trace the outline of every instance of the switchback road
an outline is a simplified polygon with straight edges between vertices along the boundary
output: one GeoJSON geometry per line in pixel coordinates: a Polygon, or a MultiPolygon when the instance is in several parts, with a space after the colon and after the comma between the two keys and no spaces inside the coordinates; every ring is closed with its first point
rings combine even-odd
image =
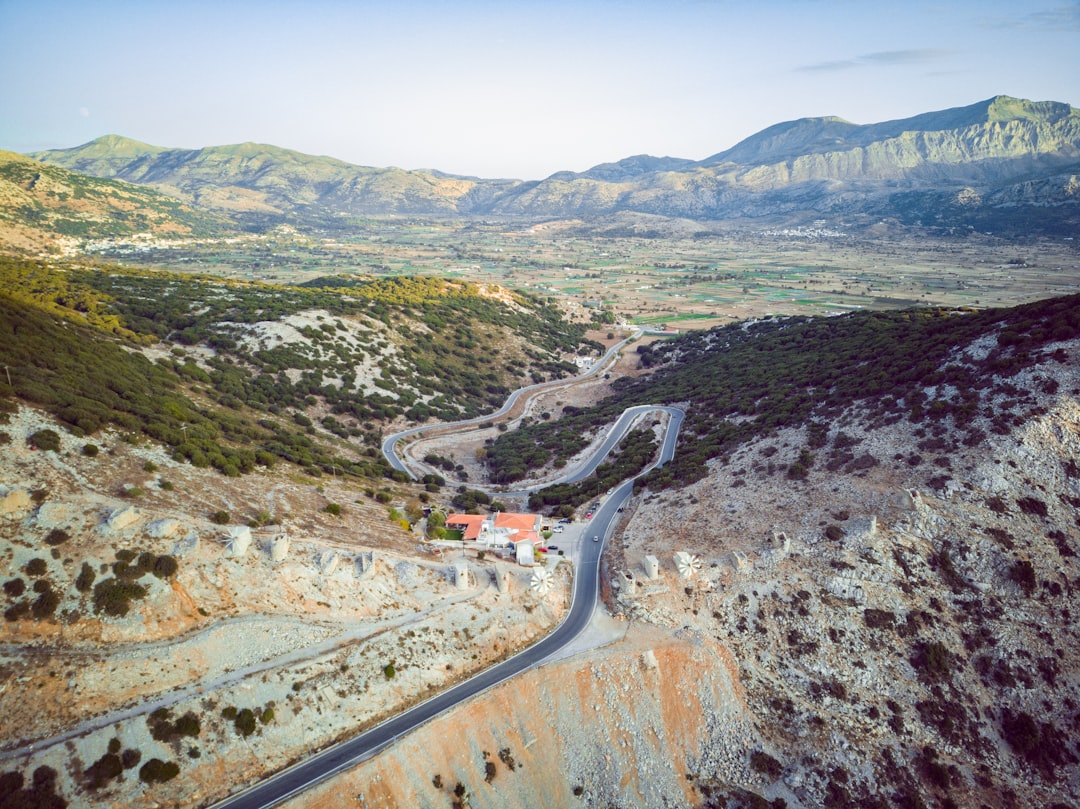
{"type": "MultiPolygon", "coordinates": [[[[264,809],[278,804],[375,755],[398,739],[442,713],[503,681],[542,663],[572,642],[591,621],[599,599],[599,564],[606,538],[615,526],[619,511],[632,492],[634,479],[629,479],[618,486],[603,502],[595,514],[586,534],[597,537],[595,542],[583,538],[577,556],[571,608],[556,629],[542,640],[518,654],[350,739],[318,753],[214,805],[214,809],[264,809]]],[[[649,469],[672,459],[684,412],[675,407],[641,406],[626,410],[591,459],[564,479],[578,480],[587,476],[626,432],[633,420],[650,411],[664,411],[670,416],[658,459],[649,469]]],[[[405,432],[387,439],[384,450],[392,456],[394,444],[405,432]]],[[[463,427],[493,416],[456,423],[463,427]]],[[[514,398],[538,386],[515,391],[514,398]]]]}

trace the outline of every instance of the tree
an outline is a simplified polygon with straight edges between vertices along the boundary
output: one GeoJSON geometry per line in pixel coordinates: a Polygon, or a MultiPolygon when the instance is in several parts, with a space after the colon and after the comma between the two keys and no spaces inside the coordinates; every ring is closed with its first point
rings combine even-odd
{"type": "Polygon", "coordinates": [[[446,523],[446,515],[440,511],[432,511],[428,517],[427,525],[429,530],[444,528],[446,523]]]}

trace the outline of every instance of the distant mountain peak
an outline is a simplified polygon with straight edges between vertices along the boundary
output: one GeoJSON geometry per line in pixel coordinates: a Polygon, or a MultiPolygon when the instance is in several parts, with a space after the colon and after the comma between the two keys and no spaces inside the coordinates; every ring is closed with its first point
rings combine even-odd
{"type": "Polygon", "coordinates": [[[111,157],[136,157],[145,155],[158,154],[167,150],[166,148],[152,145],[130,138],[114,134],[107,134],[81,145],[72,150],[50,150],[54,151],[77,151],[88,157],[104,156],[111,157]]]}
{"type": "Polygon", "coordinates": [[[1051,123],[1055,123],[1071,115],[1075,109],[1066,103],[1053,101],[1033,101],[1011,97],[1006,95],[998,95],[986,101],[986,122],[996,122],[1014,120],[1030,120],[1051,123]]]}
{"type": "Polygon", "coordinates": [[[920,114],[912,117],[864,125],[857,125],[837,116],[807,117],[773,125],[749,137],[727,150],[700,161],[702,166],[712,166],[727,162],[745,165],[759,165],[784,161],[802,155],[844,151],[901,136],[904,132],[939,132],[1013,121],[1026,121],[1038,124],[1053,125],[1075,114],[1076,110],[1067,103],[1051,101],[1036,102],[1004,95],[998,95],[971,105],[920,114]]]}

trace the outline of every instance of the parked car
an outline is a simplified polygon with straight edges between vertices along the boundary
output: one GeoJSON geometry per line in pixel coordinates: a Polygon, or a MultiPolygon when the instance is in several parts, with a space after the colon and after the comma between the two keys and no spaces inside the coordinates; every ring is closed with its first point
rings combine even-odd
{"type": "Polygon", "coordinates": [[[573,521],[572,520],[571,518],[562,518],[557,521],[557,522],[561,524],[569,524],[573,521]]]}
{"type": "Polygon", "coordinates": [[[550,551],[555,551],[559,550],[558,546],[556,545],[548,545],[547,548],[550,551]]]}
{"type": "Polygon", "coordinates": [[[562,533],[564,530],[564,525],[558,524],[551,528],[551,533],[562,533]]]}
{"type": "Polygon", "coordinates": [[[546,547],[541,547],[537,550],[542,553],[546,553],[548,552],[548,548],[546,547]]]}

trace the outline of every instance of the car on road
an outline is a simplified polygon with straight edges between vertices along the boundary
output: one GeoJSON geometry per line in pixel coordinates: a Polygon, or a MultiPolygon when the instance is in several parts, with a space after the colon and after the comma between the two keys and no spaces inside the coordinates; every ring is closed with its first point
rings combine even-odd
{"type": "Polygon", "coordinates": [[[599,537],[598,535],[594,535],[593,538],[593,542],[597,542],[599,541],[599,537]]]}

